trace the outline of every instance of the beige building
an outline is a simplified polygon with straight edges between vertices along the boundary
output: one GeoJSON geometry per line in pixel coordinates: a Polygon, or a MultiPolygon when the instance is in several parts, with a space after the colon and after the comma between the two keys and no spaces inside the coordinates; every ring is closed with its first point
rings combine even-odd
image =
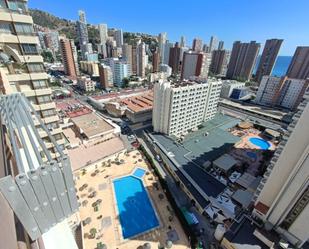
{"type": "Polygon", "coordinates": [[[105,89],[112,88],[113,86],[113,74],[112,70],[110,66],[107,66],[103,64],[102,63],[99,67],[99,71],[100,81],[101,86],[105,89]]]}
{"type": "Polygon", "coordinates": [[[99,75],[99,66],[98,62],[88,61],[80,61],[80,63],[81,71],[82,71],[93,77],[98,77],[99,75]]]}
{"type": "Polygon", "coordinates": [[[288,132],[284,136],[275,153],[260,185],[257,190],[254,215],[262,219],[265,223],[266,228],[273,228],[285,237],[290,242],[298,247],[302,246],[309,238],[308,220],[309,214],[309,156],[309,128],[308,124],[309,114],[308,92],[304,101],[298,106],[298,111],[294,116],[294,120],[288,128],[288,132]]]}
{"type": "MultiPolygon", "coordinates": [[[[0,91],[4,94],[8,94],[16,92],[20,92],[24,93],[46,125],[50,129],[52,134],[59,144],[63,147],[64,141],[62,134],[62,130],[58,125],[59,118],[56,113],[55,108],[55,104],[50,96],[52,92],[48,84],[48,76],[45,71],[42,58],[39,53],[38,48],[39,41],[34,32],[33,25],[33,20],[27,9],[27,1],[18,2],[18,8],[13,4],[9,4],[9,1],[2,1],[0,8],[0,51],[1,55],[0,70],[0,91]]],[[[48,148],[52,153],[53,157],[56,157],[56,152],[45,132],[40,130],[40,134],[46,143],[48,148]]]]}
{"type": "Polygon", "coordinates": [[[91,92],[95,91],[96,82],[91,80],[91,79],[85,76],[81,76],[83,77],[79,77],[77,81],[77,86],[81,89],[86,92],[91,92]]]}

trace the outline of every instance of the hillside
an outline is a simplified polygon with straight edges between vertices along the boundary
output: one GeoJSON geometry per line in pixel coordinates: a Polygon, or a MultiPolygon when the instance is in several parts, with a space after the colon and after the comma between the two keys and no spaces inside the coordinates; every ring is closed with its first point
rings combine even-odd
{"type": "MultiPolygon", "coordinates": [[[[74,39],[75,43],[79,46],[76,31],[76,22],[65,19],[60,18],[41,10],[35,9],[30,9],[30,12],[33,18],[34,23],[43,27],[45,27],[53,30],[57,30],[60,34],[64,34],[68,39],[74,39]]],[[[135,39],[141,39],[152,48],[152,49],[156,47],[157,42],[155,38],[149,35],[143,34],[137,34],[129,32],[124,32],[124,42],[128,43],[132,43],[135,39]]],[[[99,33],[98,29],[94,26],[88,24],[88,28],[89,40],[93,45],[98,44],[100,40],[99,37],[99,33]]]]}

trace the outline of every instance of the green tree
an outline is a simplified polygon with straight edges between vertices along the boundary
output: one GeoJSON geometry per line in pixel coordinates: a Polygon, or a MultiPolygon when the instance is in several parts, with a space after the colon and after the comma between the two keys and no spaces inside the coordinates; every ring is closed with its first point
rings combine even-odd
{"type": "Polygon", "coordinates": [[[129,87],[129,82],[131,81],[127,78],[124,78],[122,81],[122,87],[125,88],[129,87]]]}
{"type": "Polygon", "coordinates": [[[54,62],[54,58],[52,53],[49,51],[43,51],[41,54],[41,55],[43,58],[45,62],[52,63],[54,62]]]}

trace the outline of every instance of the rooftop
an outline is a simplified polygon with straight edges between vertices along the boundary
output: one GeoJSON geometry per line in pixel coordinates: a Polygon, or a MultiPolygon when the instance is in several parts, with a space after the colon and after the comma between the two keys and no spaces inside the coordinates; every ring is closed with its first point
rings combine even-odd
{"type": "Polygon", "coordinates": [[[99,117],[96,114],[92,113],[91,113],[83,115],[72,118],[72,122],[81,130],[81,132],[85,134],[88,139],[93,138],[91,137],[97,136],[104,133],[111,132],[114,128],[113,126],[103,119],[99,117]]]}
{"type": "Polygon", "coordinates": [[[214,119],[207,122],[204,125],[200,130],[192,133],[187,136],[182,143],[178,143],[171,138],[164,135],[163,134],[153,133],[151,135],[163,153],[167,155],[170,162],[179,178],[180,178],[195,197],[202,207],[204,207],[209,203],[203,196],[203,194],[214,197],[214,198],[224,190],[226,186],[207,172],[202,169],[203,165],[208,161],[213,161],[223,154],[236,143],[241,139],[227,132],[226,130],[236,125],[240,121],[231,117],[218,114],[214,119]],[[191,184],[190,177],[204,193],[199,193],[198,189],[191,184]],[[207,136],[204,135],[208,132],[207,136]]]}
{"type": "Polygon", "coordinates": [[[123,142],[119,137],[116,137],[96,145],[88,147],[86,147],[82,145],[74,149],[72,149],[68,150],[68,153],[71,160],[71,166],[73,171],[80,169],[99,160],[115,154],[116,153],[121,151],[125,149],[123,142]]]}
{"type": "Polygon", "coordinates": [[[145,92],[149,89],[142,88],[141,89],[127,90],[123,90],[119,92],[104,94],[105,95],[94,96],[90,97],[93,98],[95,100],[107,100],[117,98],[125,98],[129,96],[127,95],[142,94],[144,92],[145,92]]]}
{"type": "Polygon", "coordinates": [[[64,99],[66,100],[56,101],[56,108],[62,112],[66,117],[73,118],[88,114],[92,113],[92,110],[87,107],[84,105],[79,101],[75,99],[64,99]]]}
{"type": "Polygon", "coordinates": [[[237,161],[231,156],[227,154],[225,154],[221,156],[213,162],[215,166],[219,168],[225,172],[229,171],[231,168],[237,164],[237,161]]]}
{"type": "Polygon", "coordinates": [[[146,93],[145,94],[128,98],[120,101],[120,103],[126,105],[129,110],[133,112],[141,112],[145,111],[152,110],[153,106],[153,93],[154,92],[150,91],[146,93]]]}

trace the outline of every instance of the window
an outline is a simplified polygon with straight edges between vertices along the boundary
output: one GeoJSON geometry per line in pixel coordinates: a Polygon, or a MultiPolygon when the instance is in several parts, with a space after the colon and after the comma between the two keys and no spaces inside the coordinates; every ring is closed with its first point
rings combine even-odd
{"type": "Polygon", "coordinates": [[[37,99],[39,104],[41,104],[48,103],[52,101],[50,95],[45,95],[41,96],[38,96],[37,99]]]}
{"type": "Polygon", "coordinates": [[[29,63],[28,66],[29,72],[32,73],[44,72],[44,67],[42,63],[29,63]]]}
{"type": "Polygon", "coordinates": [[[36,44],[21,44],[23,51],[25,55],[38,55],[38,52],[36,44]]]}
{"type": "Polygon", "coordinates": [[[28,34],[32,35],[34,32],[33,26],[30,24],[19,23],[15,23],[15,27],[16,31],[18,34],[22,34],[24,35],[28,34]]]}
{"type": "Polygon", "coordinates": [[[55,134],[54,136],[55,140],[61,140],[62,138],[62,134],[55,134]]]}
{"type": "Polygon", "coordinates": [[[11,24],[12,23],[5,22],[1,22],[0,25],[0,33],[11,34],[13,34],[13,28],[11,24]]]}
{"type": "Polygon", "coordinates": [[[49,129],[56,129],[60,127],[58,123],[59,122],[51,122],[53,123],[46,124],[46,127],[49,129]]]}
{"type": "Polygon", "coordinates": [[[32,81],[33,87],[34,89],[38,89],[47,88],[48,86],[47,81],[45,80],[34,80],[32,81]]]}
{"type": "Polygon", "coordinates": [[[42,113],[42,117],[44,118],[56,115],[56,113],[54,109],[52,109],[48,110],[41,111],[42,113]]]}
{"type": "Polygon", "coordinates": [[[27,7],[25,3],[20,1],[8,1],[8,6],[10,10],[21,12],[25,12],[27,11],[27,7]]]}

